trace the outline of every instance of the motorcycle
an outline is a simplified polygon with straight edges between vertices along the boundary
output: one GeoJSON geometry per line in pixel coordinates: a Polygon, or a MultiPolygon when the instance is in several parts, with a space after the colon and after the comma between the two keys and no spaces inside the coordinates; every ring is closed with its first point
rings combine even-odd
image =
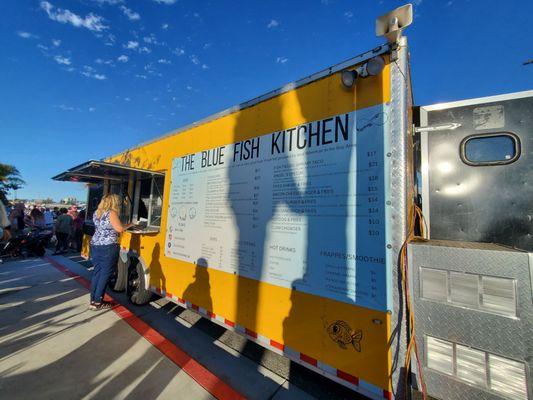
{"type": "Polygon", "coordinates": [[[0,258],[4,258],[11,257],[11,258],[33,256],[41,257],[45,254],[45,250],[53,235],[53,231],[45,228],[37,228],[35,227],[26,231],[24,231],[20,234],[12,237],[0,245],[0,258]]]}

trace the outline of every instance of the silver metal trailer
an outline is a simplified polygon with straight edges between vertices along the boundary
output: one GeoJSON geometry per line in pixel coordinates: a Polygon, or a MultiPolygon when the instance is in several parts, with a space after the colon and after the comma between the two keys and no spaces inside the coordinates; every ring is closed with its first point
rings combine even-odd
{"type": "Polygon", "coordinates": [[[419,107],[420,172],[418,185],[430,240],[410,243],[408,251],[416,330],[420,349],[419,355],[428,394],[441,399],[533,399],[531,384],[531,367],[533,351],[533,239],[532,235],[533,197],[533,91],[419,107]]]}

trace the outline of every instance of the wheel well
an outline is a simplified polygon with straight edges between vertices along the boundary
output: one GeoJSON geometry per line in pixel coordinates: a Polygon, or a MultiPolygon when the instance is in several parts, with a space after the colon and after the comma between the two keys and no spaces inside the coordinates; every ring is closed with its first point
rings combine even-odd
{"type": "Polygon", "coordinates": [[[140,263],[142,267],[143,271],[143,277],[145,284],[146,289],[150,288],[150,273],[149,268],[147,268],[146,264],[143,259],[143,258],[135,254],[130,254],[128,258],[128,272],[131,267],[136,267],[137,263],[140,263]]]}

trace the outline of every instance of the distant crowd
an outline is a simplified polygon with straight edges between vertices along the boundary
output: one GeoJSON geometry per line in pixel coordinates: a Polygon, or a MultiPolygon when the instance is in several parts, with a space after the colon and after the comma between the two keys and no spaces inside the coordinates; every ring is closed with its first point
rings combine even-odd
{"type": "Polygon", "coordinates": [[[79,211],[77,205],[72,205],[68,207],[54,207],[51,209],[47,207],[37,205],[32,208],[27,208],[24,203],[17,203],[4,207],[0,202],[0,217],[1,227],[3,231],[1,236],[5,239],[14,236],[21,235],[26,231],[35,229],[38,230],[52,230],[55,238],[55,254],[65,253],[71,249],[81,251],[83,235],[82,230],[85,219],[86,211],[83,209],[79,211]]]}

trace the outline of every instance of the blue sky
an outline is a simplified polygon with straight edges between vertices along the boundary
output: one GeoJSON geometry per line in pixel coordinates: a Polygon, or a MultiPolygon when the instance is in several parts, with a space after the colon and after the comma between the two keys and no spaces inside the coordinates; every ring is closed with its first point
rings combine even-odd
{"type": "MultiPolygon", "coordinates": [[[[373,35],[375,17],[405,3],[398,1],[341,0],[261,1],[124,0],[7,0],[2,2],[0,22],[0,162],[17,165],[28,185],[18,192],[19,197],[31,198],[76,196],[82,200],[86,193],[82,185],[54,182],[49,177],[86,160],[102,158],[259,95],[377,46],[383,41],[373,35]]],[[[406,31],[410,44],[415,102],[419,105],[533,89],[533,63],[524,67],[523,62],[533,57],[531,16],[533,5],[532,1],[416,0],[415,21],[406,31]]]]}

